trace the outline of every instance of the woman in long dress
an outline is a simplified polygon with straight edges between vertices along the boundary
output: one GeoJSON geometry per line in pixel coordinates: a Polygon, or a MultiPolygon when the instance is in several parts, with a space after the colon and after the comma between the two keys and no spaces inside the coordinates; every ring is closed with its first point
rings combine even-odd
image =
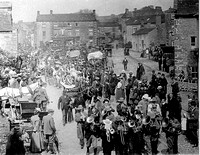
{"type": "Polygon", "coordinates": [[[117,101],[121,98],[125,98],[125,92],[123,82],[124,79],[121,77],[120,80],[117,85],[115,92],[116,101],[117,101]]]}
{"type": "Polygon", "coordinates": [[[31,123],[33,127],[33,131],[32,133],[31,140],[30,151],[33,153],[38,153],[42,152],[42,151],[44,148],[42,135],[41,130],[41,122],[39,116],[40,109],[38,108],[36,108],[36,109],[33,116],[31,118],[31,123]]]}

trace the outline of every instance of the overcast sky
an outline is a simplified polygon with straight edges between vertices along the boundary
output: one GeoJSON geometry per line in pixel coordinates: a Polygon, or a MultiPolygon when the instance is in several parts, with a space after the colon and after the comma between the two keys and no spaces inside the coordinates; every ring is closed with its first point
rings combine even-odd
{"type": "Polygon", "coordinates": [[[43,14],[48,14],[52,9],[54,13],[72,13],[77,12],[81,9],[88,9],[93,10],[95,9],[97,14],[101,16],[113,14],[119,14],[124,12],[125,8],[127,8],[132,11],[135,7],[139,9],[145,6],[152,5],[157,6],[161,6],[163,10],[167,10],[170,6],[173,7],[173,0],[6,0],[12,2],[13,11],[12,12],[14,22],[21,20],[26,21],[24,22],[31,21],[35,21],[36,19],[37,11],[40,11],[42,15],[43,14]]]}

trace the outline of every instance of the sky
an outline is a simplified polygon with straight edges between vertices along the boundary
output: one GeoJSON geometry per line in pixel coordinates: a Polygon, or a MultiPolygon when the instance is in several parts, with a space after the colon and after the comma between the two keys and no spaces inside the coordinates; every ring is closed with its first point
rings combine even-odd
{"type": "Polygon", "coordinates": [[[117,14],[124,13],[126,8],[128,8],[131,12],[135,8],[139,9],[145,6],[152,5],[157,6],[161,6],[163,10],[167,10],[170,6],[173,7],[173,0],[0,0],[1,1],[8,1],[12,3],[12,13],[13,21],[16,22],[20,20],[22,20],[25,22],[29,22],[36,21],[37,11],[40,11],[41,14],[49,14],[50,10],[53,10],[53,13],[72,13],[77,12],[82,9],[96,10],[96,13],[100,16],[104,16],[113,14],[117,14]]]}

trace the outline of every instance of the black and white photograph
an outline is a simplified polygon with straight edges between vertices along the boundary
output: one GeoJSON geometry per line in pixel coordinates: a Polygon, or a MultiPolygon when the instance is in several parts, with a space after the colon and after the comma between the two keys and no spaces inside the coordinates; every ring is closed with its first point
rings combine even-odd
{"type": "Polygon", "coordinates": [[[199,150],[199,11],[199,0],[0,0],[0,155],[175,155],[199,155],[199,150]]]}

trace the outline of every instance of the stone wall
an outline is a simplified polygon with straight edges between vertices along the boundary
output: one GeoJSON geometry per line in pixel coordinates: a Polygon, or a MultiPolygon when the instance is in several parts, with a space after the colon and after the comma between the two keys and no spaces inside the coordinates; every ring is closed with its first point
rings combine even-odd
{"type": "Polygon", "coordinates": [[[3,155],[5,154],[6,150],[5,151],[6,147],[7,139],[9,132],[9,123],[7,119],[2,117],[0,114],[0,154],[3,155]]]}
{"type": "Polygon", "coordinates": [[[184,70],[186,74],[186,67],[188,64],[188,57],[189,53],[191,50],[191,36],[196,36],[197,38],[197,40],[199,40],[198,38],[199,36],[197,20],[196,18],[177,18],[175,24],[175,39],[174,43],[175,49],[175,65],[177,73],[181,71],[179,70],[184,70]]]}

